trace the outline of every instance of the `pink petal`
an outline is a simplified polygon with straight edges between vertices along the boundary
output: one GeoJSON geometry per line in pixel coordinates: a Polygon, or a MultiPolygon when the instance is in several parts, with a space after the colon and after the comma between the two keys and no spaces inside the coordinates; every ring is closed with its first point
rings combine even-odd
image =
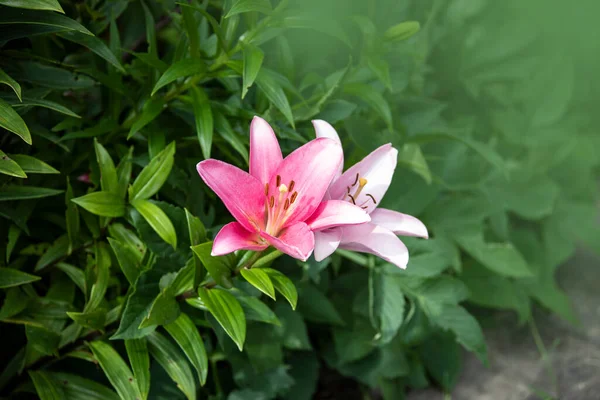
{"type": "Polygon", "coordinates": [[[321,261],[331,255],[339,246],[342,235],[342,229],[338,228],[332,228],[318,232],[314,232],[315,240],[315,244],[314,255],[316,261],[321,261]]]}
{"type": "Polygon", "coordinates": [[[403,269],[407,266],[409,258],[408,250],[402,242],[392,231],[372,223],[347,226],[342,228],[343,234],[340,247],[346,249],[361,252],[371,253],[403,269]]]}
{"type": "Polygon", "coordinates": [[[285,219],[280,225],[286,227],[305,220],[314,212],[323,198],[328,187],[343,157],[341,146],[331,139],[320,138],[311,141],[294,151],[283,160],[276,172],[269,182],[270,194],[274,196],[277,202],[279,193],[277,181],[291,189],[289,193],[290,197],[297,192],[294,203],[290,203],[285,219]],[[294,183],[292,188],[292,180],[294,183]]]}
{"type": "Polygon", "coordinates": [[[274,132],[270,125],[262,118],[255,116],[252,121],[250,127],[250,153],[249,168],[250,174],[259,180],[263,185],[268,182],[283,158],[280,147],[274,132]]]}
{"type": "Polygon", "coordinates": [[[305,222],[299,222],[283,230],[278,237],[271,236],[265,232],[261,232],[260,235],[270,243],[275,248],[295,258],[305,261],[311,254],[314,248],[315,243],[314,234],[305,222]]]}
{"type": "Polygon", "coordinates": [[[233,216],[246,230],[253,231],[258,231],[264,226],[264,209],[265,203],[264,186],[255,178],[249,174],[234,166],[217,160],[210,159],[200,162],[197,166],[197,170],[203,180],[219,197],[233,216]]]}
{"type": "Polygon", "coordinates": [[[321,202],[317,209],[309,218],[306,222],[313,231],[317,231],[341,225],[358,224],[368,222],[372,219],[363,209],[348,202],[340,200],[330,200],[321,202]]]}
{"type": "Polygon", "coordinates": [[[223,227],[216,236],[214,240],[211,255],[216,256],[224,255],[240,249],[257,251],[261,251],[267,248],[268,246],[257,233],[246,230],[239,222],[231,222],[223,227]]]}
{"type": "MultiPolygon", "coordinates": [[[[335,129],[327,122],[323,120],[313,120],[312,123],[314,127],[316,134],[316,138],[329,138],[337,142],[341,147],[341,142],[337,133],[335,129]]],[[[339,167],[334,179],[337,179],[342,174],[343,170],[343,157],[339,167]]]]}
{"type": "Polygon", "coordinates": [[[428,231],[424,224],[418,219],[412,216],[391,210],[381,208],[377,208],[370,214],[372,223],[383,227],[390,230],[398,235],[422,237],[423,238],[428,238],[428,231]]]}
{"type": "Polygon", "coordinates": [[[398,152],[390,144],[386,144],[375,150],[358,163],[354,165],[341,175],[342,176],[333,183],[330,189],[331,198],[351,200],[347,194],[350,187],[350,192],[358,206],[366,206],[369,213],[376,208],[386,192],[391,182],[396,165],[398,152]],[[357,179],[357,174],[359,178],[367,179],[367,183],[358,196],[354,196],[360,182],[357,179]]]}

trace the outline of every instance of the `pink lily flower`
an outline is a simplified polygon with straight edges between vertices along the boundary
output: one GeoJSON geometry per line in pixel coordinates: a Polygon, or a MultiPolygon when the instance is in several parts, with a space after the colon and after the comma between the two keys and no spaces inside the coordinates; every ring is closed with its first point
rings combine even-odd
{"type": "MultiPolygon", "coordinates": [[[[342,174],[343,162],[341,164],[328,191],[329,198],[348,202],[361,208],[370,214],[371,221],[364,224],[340,227],[330,227],[315,233],[315,258],[318,262],[329,256],[338,248],[373,254],[401,268],[406,268],[409,258],[408,250],[404,244],[396,235],[412,236],[428,238],[428,231],[424,224],[416,218],[399,212],[378,207],[390,184],[397,162],[398,151],[389,144],[384,144],[342,174]]],[[[313,120],[317,138],[329,138],[341,144],[338,134],[330,124],[322,120],[313,120]]]]}
{"type": "Polygon", "coordinates": [[[283,158],[276,136],[269,124],[261,118],[255,116],[250,127],[250,152],[249,173],[229,164],[213,159],[206,160],[197,164],[197,170],[203,180],[219,197],[236,220],[224,226],[215,237],[211,254],[215,256],[227,254],[240,249],[258,251],[264,250],[270,245],[295,258],[305,261],[313,252],[315,241],[313,230],[348,224],[368,222],[371,218],[361,208],[340,200],[322,201],[325,194],[343,159],[343,152],[340,144],[328,138],[316,138],[283,158]]]}

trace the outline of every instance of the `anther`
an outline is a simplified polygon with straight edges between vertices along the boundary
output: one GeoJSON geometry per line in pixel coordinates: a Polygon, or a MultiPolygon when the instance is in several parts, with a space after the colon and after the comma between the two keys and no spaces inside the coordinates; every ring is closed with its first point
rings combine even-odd
{"type": "Polygon", "coordinates": [[[291,200],[287,199],[285,201],[284,207],[284,211],[287,211],[290,205],[290,201],[291,200]]]}
{"type": "Polygon", "coordinates": [[[368,206],[361,206],[361,208],[366,210],[367,208],[368,210],[368,206]]]}
{"type": "Polygon", "coordinates": [[[357,173],[356,176],[355,181],[352,185],[352,187],[356,185],[359,179],[359,173],[357,173]]]}
{"type": "Polygon", "coordinates": [[[351,188],[350,186],[347,186],[347,192],[349,195],[351,188]]]}
{"type": "Polygon", "coordinates": [[[269,183],[266,183],[265,186],[265,196],[268,196],[269,190],[269,183]]]}
{"type": "Polygon", "coordinates": [[[282,176],[278,175],[276,177],[276,186],[279,187],[281,183],[281,177],[282,176]]]}
{"type": "Polygon", "coordinates": [[[269,200],[269,207],[272,208],[274,207],[274,202],[275,200],[273,196],[271,196],[269,200]]]}
{"type": "Polygon", "coordinates": [[[373,200],[374,204],[377,204],[377,202],[374,197],[370,194],[367,194],[365,195],[369,197],[373,200]]]}
{"type": "Polygon", "coordinates": [[[356,205],[355,198],[350,194],[347,195],[350,197],[350,198],[353,204],[356,205]]]}
{"type": "Polygon", "coordinates": [[[293,180],[292,179],[289,185],[289,191],[292,192],[294,188],[295,184],[295,181],[293,180]]]}
{"type": "Polygon", "coordinates": [[[294,192],[291,197],[290,202],[290,204],[293,204],[297,197],[298,193],[296,192],[294,192]]]}
{"type": "Polygon", "coordinates": [[[360,178],[359,181],[359,185],[360,187],[364,187],[367,183],[368,182],[367,179],[363,178],[360,178]]]}

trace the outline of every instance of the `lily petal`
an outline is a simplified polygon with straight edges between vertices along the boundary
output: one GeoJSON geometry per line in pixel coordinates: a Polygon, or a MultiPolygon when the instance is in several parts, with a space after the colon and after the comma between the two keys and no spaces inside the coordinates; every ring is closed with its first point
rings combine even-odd
{"type": "Polygon", "coordinates": [[[368,222],[371,220],[370,216],[361,208],[343,200],[330,200],[328,201],[322,201],[315,211],[306,222],[313,231],[317,231],[341,225],[358,224],[368,222]]]}
{"type": "MultiPolygon", "coordinates": [[[[329,138],[337,142],[341,147],[341,141],[335,129],[327,122],[323,120],[312,120],[313,127],[314,127],[317,138],[329,138]]],[[[338,170],[333,179],[337,179],[342,174],[343,170],[343,157],[338,169],[338,170]]]]}
{"type": "Polygon", "coordinates": [[[260,237],[257,233],[246,230],[239,222],[231,222],[223,227],[216,236],[214,240],[211,255],[216,256],[224,255],[240,249],[257,251],[261,251],[267,248],[269,246],[260,237]]]}
{"type": "Polygon", "coordinates": [[[403,269],[407,266],[409,258],[408,250],[402,242],[392,231],[372,223],[348,226],[341,228],[343,231],[342,241],[339,248],[361,252],[371,253],[403,269]]]}
{"type": "Polygon", "coordinates": [[[280,147],[274,132],[270,125],[262,118],[255,116],[252,121],[250,127],[250,151],[249,168],[250,174],[259,180],[263,185],[267,183],[283,159],[280,147]]]}
{"type": "Polygon", "coordinates": [[[297,149],[285,158],[279,166],[276,172],[269,182],[269,186],[276,200],[279,193],[278,188],[278,183],[285,184],[291,197],[297,191],[294,202],[290,202],[285,219],[282,223],[281,227],[287,227],[306,220],[316,210],[341,162],[343,155],[341,146],[331,139],[325,138],[320,138],[311,141],[297,149]]]}
{"type": "Polygon", "coordinates": [[[332,199],[343,199],[347,197],[348,189],[353,196],[356,204],[360,206],[366,206],[369,213],[376,208],[386,192],[391,182],[397,162],[398,151],[389,144],[386,144],[375,150],[359,162],[344,172],[340,178],[331,185],[330,192],[332,199]],[[353,195],[355,194],[359,184],[357,177],[366,179],[367,183],[358,196],[353,195]]]}
{"type": "Polygon", "coordinates": [[[314,248],[315,242],[314,235],[306,223],[302,222],[299,222],[283,230],[282,233],[277,237],[272,236],[264,232],[260,232],[260,235],[274,247],[283,252],[295,258],[305,261],[309,258],[314,248]]]}
{"type": "Polygon", "coordinates": [[[203,180],[219,197],[236,220],[248,231],[258,231],[264,224],[264,206],[265,202],[264,187],[258,180],[249,174],[234,166],[214,159],[211,159],[200,162],[197,166],[197,170],[203,180]]]}
{"type": "Polygon", "coordinates": [[[376,208],[371,214],[371,222],[375,224],[390,230],[398,235],[407,236],[413,236],[417,237],[428,238],[428,232],[426,226],[418,219],[412,216],[391,210],[380,208],[376,208]]]}
{"type": "Polygon", "coordinates": [[[314,255],[316,261],[321,261],[331,255],[338,247],[340,243],[342,236],[342,229],[336,227],[314,233],[315,239],[315,244],[314,255]]]}

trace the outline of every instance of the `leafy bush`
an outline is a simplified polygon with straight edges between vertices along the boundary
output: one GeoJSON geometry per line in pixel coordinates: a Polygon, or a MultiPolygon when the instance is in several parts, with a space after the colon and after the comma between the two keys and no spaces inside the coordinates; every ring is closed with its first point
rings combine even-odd
{"type": "Polygon", "coordinates": [[[594,222],[600,141],[592,129],[598,118],[587,109],[594,88],[578,77],[592,70],[577,51],[548,46],[523,10],[493,0],[345,2],[243,0],[174,2],[169,0],[2,0],[0,8],[0,125],[4,130],[0,139],[0,235],[6,245],[0,248],[0,317],[3,342],[0,391],[9,396],[36,392],[41,399],[190,398],[213,396],[231,399],[309,399],[330,369],[381,392],[386,399],[400,399],[406,390],[434,384],[451,391],[460,371],[461,345],[486,362],[486,344],[474,312],[486,309],[514,310],[522,323],[528,321],[535,303],[573,322],[569,301],[553,281],[555,268],[571,256],[579,240],[598,249],[600,234],[594,222]],[[430,230],[430,240],[405,240],[412,257],[405,271],[370,256],[341,250],[322,262],[303,262],[271,253],[259,261],[271,269],[237,275],[252,253],[210,257],[211,239],[232,217],[198,176],[194,165],[210,156],[247,169],[249,122],[257,114],[271,122],[286,154],[315,136],[309,120],[319,118],[334,124],[343,139],[347,167],[388,141],[399,150],[398,167],[383,205],[421,218],[430,230]]]}

